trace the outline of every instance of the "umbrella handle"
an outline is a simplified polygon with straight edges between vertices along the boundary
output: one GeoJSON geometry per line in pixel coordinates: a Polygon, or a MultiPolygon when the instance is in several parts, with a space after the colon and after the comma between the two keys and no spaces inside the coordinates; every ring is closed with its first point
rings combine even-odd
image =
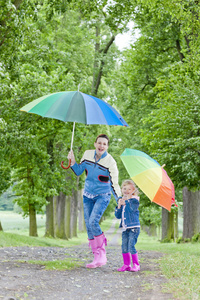
{"type": "MultiPolygon", "coordinates": [[[[71,143],[71,151],[72,149],[74,136],[75,126],[75,121],[73,124],[73,129],[71,143]]],[[[67,167],[66,167],[63,165],[64,161],[61,162],[61,167],[64,169],[69,169],[69,168],[71,164],[71,159],[69,159],[69,163],[67,167]]]]}
{"type": "Polygon", "coordinates": [[[71,159],[69,159],[69,163],[67,167],[66,167],[63,165],[64,161],[61,162],[61,167],[64,169],[69,169],[69,168],[71,164],[71,159]]]}

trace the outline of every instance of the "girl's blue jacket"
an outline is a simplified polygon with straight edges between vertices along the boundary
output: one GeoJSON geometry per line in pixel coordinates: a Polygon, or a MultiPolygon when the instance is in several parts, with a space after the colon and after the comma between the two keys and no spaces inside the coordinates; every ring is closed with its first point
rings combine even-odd
{"type": "Polygon", "coordinates": [[[125,201],[126,205],[122,205],[118,210],[118,207],[116,207],[115,211],[115,215],[117,219],[121,219],[120,227],[126,228],[126,229],[134,227],[140,227],[139,214],[139,200],[136,198],[132,198],[130,199],[125,201]]]}

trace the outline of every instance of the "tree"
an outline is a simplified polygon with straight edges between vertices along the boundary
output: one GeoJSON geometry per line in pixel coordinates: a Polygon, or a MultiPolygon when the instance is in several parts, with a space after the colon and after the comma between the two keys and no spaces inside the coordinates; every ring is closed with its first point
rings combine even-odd
{"type": "Polygon", "coordinates": [[[199,218],[200,208],[199,202],[200,198],[200,191],[196,191],[196,192],[189,191],[187,187],[183,187],[183,204],[184,202],[183,211],[183,239],[190,239],[195,235],[200,233],[200,222],[199,218]]]}
{"type": "MultiPolygon", "coordinates": [[[[46,233],[55,235],[55,210],[52,206],[62,195],[66,195],[67,201],[80,195],[81,184],[83,180],[80,178],[80,186],[76,196],[76,189],[69,188],[71,183],[65,181],[66,173],[59,168],[61,155],[66,155],[71,134],[71,124],[64,124],[55,120],[49,120],[33,115],[27,115],[19,111],[21,107],[32,100],[36,99],[43,95],[63,90],[74,90],[80,85],[83,92],[90,93],[94,85],[94,94],[102,98],[107,99],[111,91],[109,87],[110,82],[109,73],[115,66],[117,55],[117,50],[114,46],[114,38],[118,32],[125,30],[131,11],[132,4],[128,1],[116,1],[114,6],[107,1],[89,1],[85,2],[79,1],[36,1],[30,1],[16,1],[17,9],[13,9],[12,2],[8,1],[1,11],[3,17],[9,15],[9,23],[5,17],[0,33],[3,38],[3,42],[0,49],[1,53],[1,83],[2,91],[0,108],[2,121],[5,125],[1,129],[2,138],[4,145],[1,156],[3,160],[2,167],[7,166],[7,175],[13,170],[13,179],[17,183],[15,189],[18,197],[16,201],[22,208],[25,215],[31,214],[30,222],[31,235],[37,235],[35,214],[42,210],[44,204],[48,204],[47,209],[47,226],[46,233]],[[96,27],[101,30],[96,37],[96,27]],[[98,50],[94,47],[100,44],[98,50]]],[[[77,154],[77,160],[79,160],[84,150],[93,144],[93,136],[103,128],[95,125],[90,131],[80,124],[76,130],[74,150],[77,154]]],[[[73,186],[77,186],[76,179],[73,177],[73,186]]],[[[75,218],[73,224],[77,223],[75,218]]]]}

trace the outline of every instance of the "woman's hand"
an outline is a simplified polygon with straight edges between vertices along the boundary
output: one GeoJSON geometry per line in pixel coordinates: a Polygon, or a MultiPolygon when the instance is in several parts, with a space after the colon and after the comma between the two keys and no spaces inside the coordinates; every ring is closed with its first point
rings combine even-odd
{"type": "Polygon", "coordinates": [[[71,160],[71,166],[73,166],[74,165],[76,161],[75,162],[75,157],[72,149],[68,154],[67,158],[69,159],[67,160],[71,160]]]}

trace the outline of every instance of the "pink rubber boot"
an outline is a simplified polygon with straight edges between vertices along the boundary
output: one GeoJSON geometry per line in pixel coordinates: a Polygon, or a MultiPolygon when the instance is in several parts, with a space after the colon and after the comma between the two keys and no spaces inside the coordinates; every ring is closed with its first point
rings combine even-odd
{"type": "Polygon", "coordinates": [[[95,268],[99,266],[98,264],[99,260],[100,257],[99,252],[97,248],[97,244],[95,239],[91,239],[90,241],[89,239],[89,246],[91,246],[92,251],[94,255],[94,259],[93,262],[86,265],[87,268],[95,268]]]}
{"type": "Polygon", "coordinates": [[[106,264],[107,262],[105,246],[107,246],[107,240],[103,232],[101,235],[95,237],[95,239],[97,247],[99,254],[98,260],[97,264],[99,267],[106,264]]]}
{"type": "Polygon", "coordinates": [[[135,272],[139,271],[140,269],[140,267],[138,257],[138,253],[130,255],[132,256],[132,258],[133,266],[130,271],[135,272]]]}
{"type": "Polygon", "coordinates": [[[129,253],[122,253],[124,264],[121,268],[118,269],[119,272],[130,271],[131,269],[131,254],[129,253]]]}

